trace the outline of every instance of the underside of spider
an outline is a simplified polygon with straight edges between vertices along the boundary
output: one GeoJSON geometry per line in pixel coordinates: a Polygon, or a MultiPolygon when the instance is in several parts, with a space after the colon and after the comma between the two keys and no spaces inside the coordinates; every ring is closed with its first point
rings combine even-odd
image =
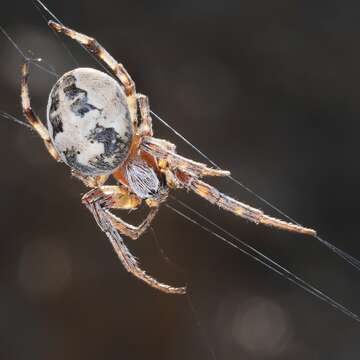
{"type": "Polygon", "coordinates": [[[107,235],[123,265],[129,272],[152,287],[167,293],[182,294],[186,292],[185,287],[174,287],[161,283],[143,271],[124,243],[121,235],[137,240],[150,225],[160,206],[167,198],[170,190],[183,188],[194,192],[211,203],[220,207],[254,223],[261,224],[284,230],[311,235],[316,235],[314,230],[290,223],[265,215],[262,211],[242,203],[220,192],[200,179],[207,176],[229,176],[230,172],[207,167],[203,164],[178,155],[174,144],[167,141],[153,137],[152,122],[147,96],[135,92],[135,84],[122,64],[118,63],[96,40],[50,20],[49,26],[56,31],[64,34],[81,44],[99,59],[112,72],[113,78],[98,70],[86,68],[77,68],[63,75],[54,86],[49,96],[47,128],[40,120],[31,107],[28,81],[29,71],[29,61],[22,66],[21,97],[24,116],[42,138],[48,151],[56,161],[63,162],[71,167],[72,174],[83,182],[91,190],[83,196],[82,201],[92,214],[101,230],[107,235]],[[131,225],[112,213],[110,209],[137,209],[143,201],[150,208],[146,219],[138,226],[131,225]],[[116,179],[117,185],[105,185],[111,175],[116,179]]]}

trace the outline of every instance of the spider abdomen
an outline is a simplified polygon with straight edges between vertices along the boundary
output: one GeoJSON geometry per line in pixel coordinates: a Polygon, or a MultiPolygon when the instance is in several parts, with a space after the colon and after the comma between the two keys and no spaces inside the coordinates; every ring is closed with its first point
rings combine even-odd
{"type": "Polygon", "coordinates": [[[103,175],[111,173],[124,162],[128,155],[132,139],[133,132],[128,104],[122,87],[112,78],[103,72],[89,68],[77,68],[63,75],[54,86],[50,93],[47,109],[47,121],[50,137],[62,160],[72,168],[86,175],[103,175]]]}

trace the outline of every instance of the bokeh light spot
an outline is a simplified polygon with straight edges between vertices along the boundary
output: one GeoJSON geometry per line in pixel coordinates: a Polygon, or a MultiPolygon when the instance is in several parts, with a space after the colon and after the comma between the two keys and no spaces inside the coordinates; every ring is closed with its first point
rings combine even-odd
{"type": "Polygon", "coordinates": [[[263,298],[253,297],[246,302],[238,306],[234,317],[232,331],[235,341],[244,348],[247,352],[259,355],[277,355],[284,351],[289,343],[291,336],[291,331],[289,322],[289,318],[283,308],[271,301],[263,298]]]}

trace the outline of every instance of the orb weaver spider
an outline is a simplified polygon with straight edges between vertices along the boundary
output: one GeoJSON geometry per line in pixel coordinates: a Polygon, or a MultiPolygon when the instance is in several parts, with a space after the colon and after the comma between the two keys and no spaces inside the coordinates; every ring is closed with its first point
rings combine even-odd
{"type": "Polygon", "coordinates": [[[127,248],[121,235],[137,240],[147,229],[158,212],[160,204],[166,201],[170,190],[183,188],[191,191],[219,207],[256,224],[261,224],[288,231],[312,235],[316,234],[314,230],[265,215],[262,211],[240,202],[222,193],[200,179],[206,176],[229,176],[230,172],[212,168],[177,154],[175,145],[167,141],[153,137],[152,120],[147,96],[137,93],[134,82],[122,64],[118,63],[96,40],[50,20],[49,25],[52,29],[69,37],[82,45],[98,58],[113,74],[116,80],[105,73],[91,68],[77,68],[66,73],[57,81],[50,92],[47,109],[47,129],[31,107],[28,79],[29,75],[29,62],[25,62],[22,67],[21,96],[24,116],[43,140],[48,151],[56,161],[63,162],[70,167],[73,175],[91,189],[82,198],[82,202],[92,214],[101,230],[106,234],[125,269],[150,286],[167,293],[184,295],[186,287],[174,287],[161,283],[143,271],[127,248]],[[143,201],[149,208],[148,215],[140,225],[134,226],[111,213],[110,209],[137,209],[143,201]],[[104,185],[111,175],[117,181],[117,185],[104,185]]]}

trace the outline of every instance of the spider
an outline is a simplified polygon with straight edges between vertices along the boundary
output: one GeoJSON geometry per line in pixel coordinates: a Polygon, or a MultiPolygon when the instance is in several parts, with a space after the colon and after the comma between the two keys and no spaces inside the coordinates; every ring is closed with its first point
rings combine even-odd
{"type": "Polygon", "coordinates": [[[122,64],[117,62],[96,40],[53,21],[49,21],[49,25],[52,29],[69,37],[85,47],[112,72],[114,78],[103,72],[90,68],[77,68],[62,75],[54,85],[49,96],[47,108],[47,128],[31,108],[29,88],[29,61],[22,64],[21,93],[22,107],[24,116],[42,139],[49,153],[56,161],[64,163],[70,167],[72,175],[79,179],[90,189],[82,198],[82,202],[92,214],[101,230],[107,235],[115,251],[126,270],[150,286],[169,294],[185,294],[186,287],[174,287],[161,283],[141,269],[137,261],[126,247],[121,235],[137,240],[147,229],[158,212],[160,206],[167,198],[170,190],[183,188],[193,192],[219,207],[256,224],[262,224],[284,230],[311,235],[317,234],[314,230],[268,216],[259,210],[229,197],[200,179],[206,176],[229,176],[231,172],[212,168],[177,154],[175,145],[167,141],[153,137],[153,132],[148,97],[136,92],[134,82],[122,64]],[[148,206],[149,212],[141,224],[137,226],[131,225],[112,213],[110,209],[137,209],[143,201],[148,206]],[[105,185],[111,175],[116,181],[116,185],[105,185]]]}

